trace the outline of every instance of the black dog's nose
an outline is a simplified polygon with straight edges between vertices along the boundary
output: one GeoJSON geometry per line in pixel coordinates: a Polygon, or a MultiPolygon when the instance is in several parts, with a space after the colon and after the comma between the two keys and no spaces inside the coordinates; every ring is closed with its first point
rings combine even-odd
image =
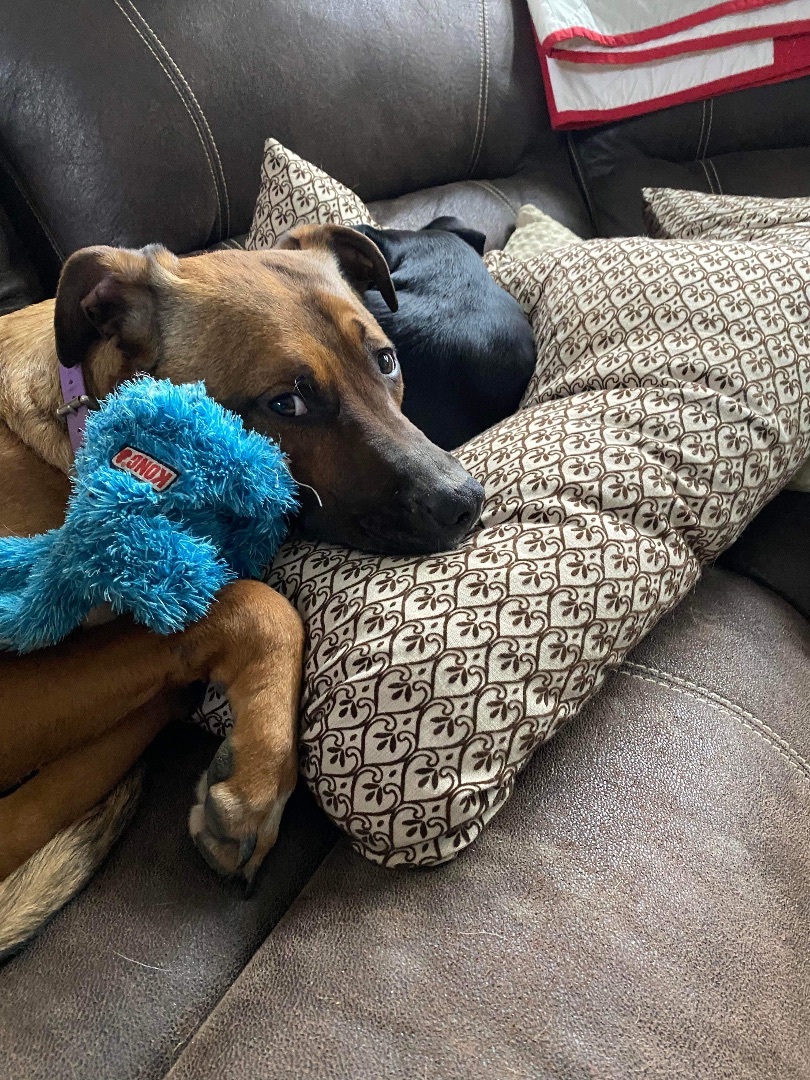
{"type": "Polygon", "coordinates": [[[445,528],[471,527],[479,518],[483,504],[484,490],[481,484],[470,476],[461,486],[441,486],[433,489],[425,500],[424,509],[439,525],[445,528]]]}

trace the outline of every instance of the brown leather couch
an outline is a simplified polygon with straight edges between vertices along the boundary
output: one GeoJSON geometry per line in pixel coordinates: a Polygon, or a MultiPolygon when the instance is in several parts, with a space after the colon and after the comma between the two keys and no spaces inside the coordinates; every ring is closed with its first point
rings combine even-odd
{"type": "MultiPolygon", "coordinates": [[[[256,891],[249,899],[214,878],[192,849],[184,827],[194,781],[213,753],[214,741],[187,725],[167,732],[152,749],[146,795],[135,822],[94,881],[23,953],[0,969],[0,1077],[10,1080],[206,1080],[216,1078],[685,1078],[810,1078],[810,627],[806,497],[788,494],[773,502],[730,554],[654,632],[577,719],[534,758],[513,798],[470,852],[431,872],[383,871],[353,855],[302,789],[296,794],[256,891]]],[[[726,97],[564,139],[549,130],[524,0],[238,0],[0,0],[0,303],[5,311],[52,293],[60,263],[71,250],[95,242],[135,245],[160,240],[180,252],[240,241],[251,219],[263,139],[271,134],[359,191],[383,223],[419,224],[441,213],[454,213],[501,245],[521,203],[532,201],[582,235],[640,231],[639,187],[646,183],[786,195],[810,194],[810,79],[726,97]]]]}

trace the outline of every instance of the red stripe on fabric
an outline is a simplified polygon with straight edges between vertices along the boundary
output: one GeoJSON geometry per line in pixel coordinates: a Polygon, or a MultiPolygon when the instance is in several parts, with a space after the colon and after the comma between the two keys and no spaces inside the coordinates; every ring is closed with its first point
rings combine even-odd
{"type": "Polygon", "coordinates": [[[810,73],[810,33],[793,38],[777,39],[774,43],[774,63],[643,102],[605,110],[559,112],[556,108],[545,56],[538,45],[551,125],[554,130],[571,130],[590,127],[632,117],[750,87],[768,85],[801,77],[810,73]]]}
{"type": "Polygon", "coordinates": [[[748,11],[780,3],[784,0],[724,0],[720,2],[703,10],[645,30],[613,35],[604,35],[584,27],[571,27],[552,32],[543,39],[541,45],[543,50],[547,51],[560,42],[574,38],[582,38],[605,45],[629,45],[640,44],[697,26],[725,15],[748,11]]]}
{"type": "Polygon", "coordinates": [[[598,52],[553,48],[547,53],[550,58],[572,63],[603,64],[620,64],[626,66],[668,58],[672,56],[695,53],[742,43],[772,39],[776,41],[783,37],[794,37],[810,33],[810,18],[779,26],[769,26],[737,30],[715,35],[632,52],[623,52],[616,50],[608,52],[598,52]]]}

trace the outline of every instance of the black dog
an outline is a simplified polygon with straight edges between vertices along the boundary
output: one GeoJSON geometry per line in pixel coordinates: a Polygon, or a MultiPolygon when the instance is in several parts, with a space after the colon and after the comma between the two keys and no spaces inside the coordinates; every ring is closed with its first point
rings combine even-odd
{"type": "Polygon", "coordinates": [[[518,303],[490,277],[482,260],[485,237],[452,217],[439,217],[419,231],[389,230],[355,226],[379,246],[390,268],[400,307],[395,314],[375,291],[365,293],[364,302],[397,348],[405,386],[403,413],[435,443],[450,451],[516,410],[535,365],[535,353],[530,325],[518,303]]]}

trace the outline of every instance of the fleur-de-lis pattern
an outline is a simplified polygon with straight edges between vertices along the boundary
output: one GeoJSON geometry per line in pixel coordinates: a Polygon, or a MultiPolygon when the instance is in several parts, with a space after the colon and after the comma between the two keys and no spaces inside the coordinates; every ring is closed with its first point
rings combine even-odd
{"type": "Polygon", "coordinates": [[[712,194],[672,189],[643,188],[645,225],[649,235],[658,238],[747,240],[774,243],[785,242],[810,248],[810,197],[782,198],[712,194]]]}
{"type": "MultiPolygon", "coordinates": [[[[695,243],[632,238],[587,242],[522,263],[499,251],[486,257],[492,275],[517,298],[531,319],[538,351],[537,368],[519,413],[467,444],[457,456],[487,488],[481,525],[459,550],[433,556],[390,558],[304,541],[283,546],[268,580],[295,604],[307,623],[308,637],[301,716],[301,770],[320,804],[366,857],[385,865],[429,865],[449,859],[475,839],[512,791],[516,775],[534,751],[597,690],[608,672],[695,583],[702,563],[715,557],[792,474],[810,451],[810,256],[797,247],[708,241],[695,243]]],[[[227,704],[211,689],[204,711],[213,730],[227,730],[227,704]]]]}
{"type": "Polygon", "coordinates": [[[375,224],[365,205],[357,195],[316,166],[306,161],[284,147],[275,139],[268,139],[265,143],[262,167],[260,192],[245,245],[248,250],[272,247],[283,234],[296,226],[306,224],[375,224]]]}

